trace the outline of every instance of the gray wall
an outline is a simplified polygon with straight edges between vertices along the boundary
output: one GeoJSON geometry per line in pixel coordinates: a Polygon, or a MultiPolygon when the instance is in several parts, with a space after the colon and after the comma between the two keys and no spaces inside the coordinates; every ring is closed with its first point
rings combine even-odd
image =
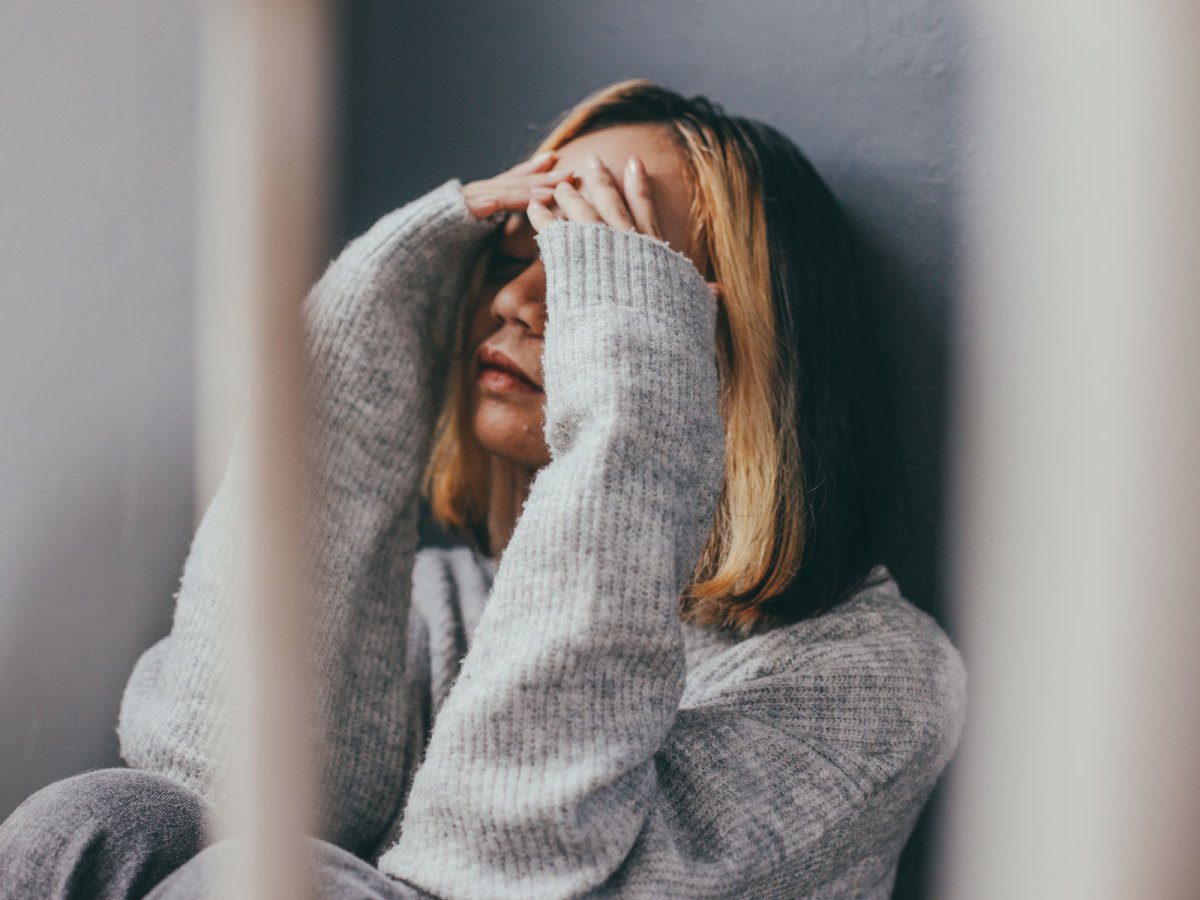
{"type": "Polygon", "coordinates": [[[196,16],[191,2],[60,0],[7,0],[0,9],[0,266],[4,323],[0,330],[0,732],[0,820],[37,787],[90,767],[118,764],[115,723],[121,689],[140,651],[169,629],[173,594],[192,532],[192,409],[196,16]]]}
{"type": "MultiPolygon", "coordinates": [[[[893,568],[905,595],[949,625],[941,579],[948,349],[958,257],[956,217],[962,156],[960,89],[968,53],[957,7],[941,0],[679,0],[608,0],[602,3],[458,0],[427,3],[365,0],[344,5],[344,112],[342,240],[360,232],[380,215],[454,174],[466,180],[488,176],[518,160],[555,116],[597,87],[632,76],[650,77],[685,94],[705,94],[731,112],[758,118],[777,126],[800,145],[845,204],[870,250],[871,280],[893,308],[895,348],[903,361],[907,453],[914,472],[916,542],[908,563],[893,568]]],[[[938,789],[906,854],[896,896],[918,896],[931,855],[932,822],[942,803],[938,789]]]]}

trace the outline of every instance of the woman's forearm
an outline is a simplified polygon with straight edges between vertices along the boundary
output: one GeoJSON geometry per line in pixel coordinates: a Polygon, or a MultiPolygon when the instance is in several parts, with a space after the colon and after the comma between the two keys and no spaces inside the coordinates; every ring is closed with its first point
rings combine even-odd
{"type": "Polygon", "coordinates": [[[535,478],[458,679],[437,716],[424,764],[416,775],[399,842],[380,858],[381,870],[441,896],[581,897],[609,878],[621,865],[654,810],[658,795],[654,759],[677,715],[685,677],[684,645],[677,605],[712,523],[723,478],[724,442],[714,344],[716,302],[690,261],[653,238],[589,223],[561,222],[538,235],[548,278],[545,344],[546,434],[553,460],[535,478]]]}
{"type": "MultiPolygon", "coordinates": [[[[322,835],[353,851],[367,848],[395,812],[406,767],[413,764],[405,741],[413,681],[428,674],[406,671],[407,643],[411,622],[411,574],[417,539],[417,493],[432,437],[446,365],[438,347],[447,343],[471,257],[494,222],[475,220],[463,202],[455,178],[379,220],[331,263],[303,303],[313,435],[309,450],[314,617],[313,652],[315,707],[326,727],[326,746],[316,773],[323,810],[322,835]]],[[[125,692],[118,729],[122,755],[129,764],[170,775],[219,804],[217,769],[228,738],[227,691],[236,596],[233,575],[247,460],[236,444],[225,476],[194,537],[180,584],[172,632],[139,659],[125,692]]]]}

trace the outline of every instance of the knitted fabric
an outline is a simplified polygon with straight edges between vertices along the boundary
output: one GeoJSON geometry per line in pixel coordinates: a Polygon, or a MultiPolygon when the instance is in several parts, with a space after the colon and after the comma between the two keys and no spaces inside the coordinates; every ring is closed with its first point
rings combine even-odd
{"type": "MultiPolygon", "coordinates": [[[[322,835],[430,895],[449,898],[664,897],[889,897],[902,847],[959,740],[966,709],[966,672],[961,656],[935,620],[908,602],[883,564],[868,588],[821,616],[746,638],[681,622],[677,606],[713,522],[726,458],[714,340],[717,302],[688,258],[655,238],[597,223],[556,221],[536,235],[547,283],[543,358],[548,464],[536,473],[504,555],[493,561],[430,522],[418,488],[446,387],[446,345],[470,262],[500,217],[475,220],[453,178],[377,222],[332,262],[304,302],[314,411],[321,436],[310,455],[316,495],[314,664],[329,748],[314,773],[323,808],[322,835]]],[[[228,656],[240,459],[235,450],[226,477],[199,525],[184,567],[171,633],[145,651],[129,678],[117,726],[127,764],[164,774],[219,804],[216,773],[228,736],[228,656]]]]}

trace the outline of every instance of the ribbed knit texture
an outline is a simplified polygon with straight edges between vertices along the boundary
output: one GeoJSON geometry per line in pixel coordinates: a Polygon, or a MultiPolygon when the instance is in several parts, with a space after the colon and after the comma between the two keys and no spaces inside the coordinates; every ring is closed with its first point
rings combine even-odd
{"type": "MultiPolygon", "coordinates": [[[[453,179],[380,220],[332,263],[306,300],[316,414],[325,436],[310,458],[319,497],[316,544],[318,705],[330,724],[330,748],[316,775],[326,809],[322,836],[376,863],[381,871],[435,896],[452,898],[659,897],[888,897],[902,845],[959,739],[965,715],[966,675],[961,656],[935,621],[905,600],[885,566],[856,598],[817,618],[745,639],[680,622],[676,605],[712,524],[726,455],[714,348],[716,302],[689,259],[655,238],[592,223],[556,221],[536,236],[547,278],[543,368],[550,463],[538,472],[499,565],[424,519],[417,491],[444,391],[445,365],[432,343],[447,340],[471,256],[500,217],[478,222],[453,179]]],[[[227,728],[219,691],[229,660],[223,648],[233,593],[228,573],[239,465],[238,454],[197,530],[181,580],[172,633],[144,653],[126,686],[118,728],[122,755],[130,765],[163,773],[215,801],[213,768],[227,728]]]]}

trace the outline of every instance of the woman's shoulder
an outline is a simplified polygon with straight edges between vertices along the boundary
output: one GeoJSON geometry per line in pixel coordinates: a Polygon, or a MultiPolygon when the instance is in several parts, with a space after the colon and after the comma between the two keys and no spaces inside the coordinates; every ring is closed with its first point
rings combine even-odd
{"type": "Polygon", "coordinates": [[[905,662],[919,665],[925,661],[963,669],[962,656],[938,621],[904,597],[895,578],[885,565],[877,565],[866,586],[844,602],[816,616],[742,638],[686,624],[689,641],[707,652],[697,654],[698,662],[720,673],[722,679],[758,678],[775,673],[785,674],[807,665],[828,665],[841,660],[874,660],[878,666],[905,662]]]}
{"type": "Polygon", "coordinates": [[[814,618],[777,629],[773,643],[779,650],[779,662],[786,668],[790,662],[813,661],[816,657],[831,662],[844,659],[852,664],[872,662],[877,671],[913,675],[924,672],[954,681],[965,680],[965,666],[960,652],[939,622],[904,596],[896,579],[884,565],[878,565],[870,583],[847,601],[814,618]]]}
{"type": "Polygon", "coordinates": [[[937,620],[904,597],[892,573],[880,564],[871,583],[842,604],[815,617],[738,640],[688,631],[693,648],[685,704],[751,706],[816,732],[824,732],[865,752],[886,751],[910,736],[942,743],[948,757],[957,743],[965,717],[967,672],[961,653],[937,620]]]}

